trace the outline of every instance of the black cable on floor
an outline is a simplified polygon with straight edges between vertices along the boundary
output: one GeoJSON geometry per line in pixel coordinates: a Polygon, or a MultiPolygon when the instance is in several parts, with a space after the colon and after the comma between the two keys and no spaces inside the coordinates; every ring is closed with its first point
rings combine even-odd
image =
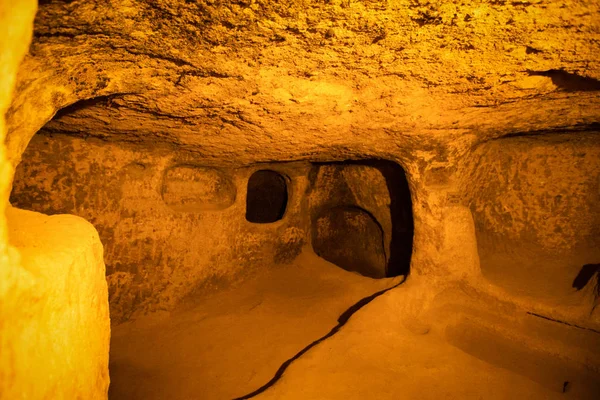
{"type": "Polygon", "coordinates": [[[327,334],[311,343],[305,347],[295,355],[283,363],[276,372],[274,376],[265,384],[251,393],[232,399],[235,400],[244,400],[252,398],[264,392],[272,386],[279,380],[290,365],[292,363],[318,344],[331,337],[335,334],[346,324],[353,314],[376,298],[392,289],[396,288],[406,281],[406,276],[403,280],[395,285],[377,292],[360,300],[349,308],[338,317],[337,324],[327,334]]]}

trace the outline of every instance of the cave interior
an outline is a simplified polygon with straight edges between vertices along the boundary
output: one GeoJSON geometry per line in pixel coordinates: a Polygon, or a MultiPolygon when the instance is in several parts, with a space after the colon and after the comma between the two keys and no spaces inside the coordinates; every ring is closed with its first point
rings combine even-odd
{"type": "Polygon", "coordinates": [[[0,235],[0,399],[425,399],[600,398],[600,29],[600,3],[580,0],[552,2],[378,0],[194,1],[0,0],[1,76],[8,87],[0,93],[0,177],[2,200],[0,235]]]}

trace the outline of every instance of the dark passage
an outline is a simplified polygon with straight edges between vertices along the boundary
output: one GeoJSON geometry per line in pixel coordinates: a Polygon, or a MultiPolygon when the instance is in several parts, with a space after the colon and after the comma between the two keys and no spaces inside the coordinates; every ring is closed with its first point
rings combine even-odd
{"type": "Polygon", "coordinates": [[[317,255],[347,270],[356,272],[375,279],[409,274],[413,239],[413,227],[412,206],[409,187],[404,171],[400,165],[386,160],[368,160],[315,164],[310,176],[311,186],[310,190],[312,223],[312,245],[317,255]]]}
{"type": "MultiPolygon", "coordinates": [[[[573,281],[572,286],[578,290],[583,289],[592,279],[596,274],[597,278],[600,273],[600,264],[587,264],[582,267],[580,271],[573,281]]],[[[596,283],[597,291],[600,291],[600,286],[596,283]]]]}
{"type": "Polygon", "coordinates": [[[354,271],[373,278],[384,278],[386,274],[386,263],[383,232],[381,227],[374,217],[363,209],[351,206],[339,206],[331,208],[324,209],[316,219],[316,224],[313,235],[313,248],[318,255],[330,262],[350,271],[354,271]]]}
{"type": "Polygon", "coordinates": [[[414,230],[414,226],[411,195],[408,183],[404,169],[399,165],[395,163],[387,161],[374,162],[375,167],[379,169],[385,178],[390,195],[390,212],[392,223],[390,250],[388,262],[387,276],[409,275],[410,270],[410,265],[412,253],[414,230]]]}
{"type": "Polygon", "coordinates": [[[252,174],[248,182],[247,198],[246,203],[246,220],[255,223],[271,223],[282,219],[286,209],[288,198],[287,185],[284,177],[280,174],[274,171],[268,170],[259,170],[252,174]]]}

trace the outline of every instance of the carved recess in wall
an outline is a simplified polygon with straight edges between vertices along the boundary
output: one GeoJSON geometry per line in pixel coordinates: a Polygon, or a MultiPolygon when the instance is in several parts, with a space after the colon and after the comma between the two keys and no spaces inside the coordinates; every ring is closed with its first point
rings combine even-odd
{"type": "Polygon", "coordinates": [[[165,203],[176,212],[196,212],[222,210],[232,205],[236,198],[236,186],[227,174],[216,168],[188,165],[176,165],[165,170],[161,190],[162,197],[165,203]]]}

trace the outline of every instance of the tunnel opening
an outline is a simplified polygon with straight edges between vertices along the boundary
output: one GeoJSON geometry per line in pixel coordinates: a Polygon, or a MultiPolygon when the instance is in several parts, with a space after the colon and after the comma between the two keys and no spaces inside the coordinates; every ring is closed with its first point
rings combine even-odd
{"type": "Polygon", "coordinates": [[[288,192],[286,180],[280,173],[270,170],[258,170],[252,174],[248,181],[246,203],[246,221],[254,223],[272,223],[281,220],[286,212],[288,199],[288,192]]]}
{"type": "Polygon", "coordinates": [[[316,254],[342,268],[373,278],[392,277],[402,275],[407,276],[410,271],[414,230],[411,195],[404,169],[399,164],[385,160],[365,160],[314,164],[311,174],[311,191],[312,245],[316,254]]]}

